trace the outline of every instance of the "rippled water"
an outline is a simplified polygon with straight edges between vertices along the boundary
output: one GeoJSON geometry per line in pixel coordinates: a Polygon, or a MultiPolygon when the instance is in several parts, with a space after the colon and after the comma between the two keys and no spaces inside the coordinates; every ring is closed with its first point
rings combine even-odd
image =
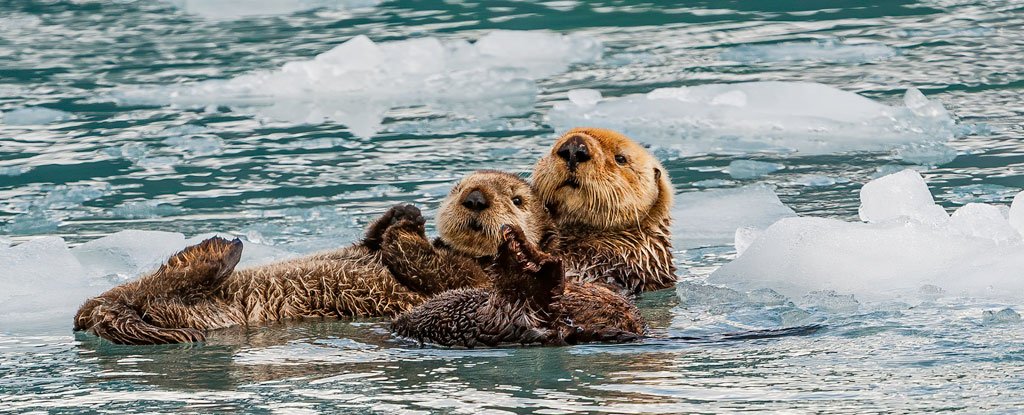
{"type": "MultiPolygon", "coordinates": [[[[0,240],[14,244],[59,235],[72,247],[128,228],[178,233],[189,237],[215,231],[242,236],[257,260],[343,245],[357,238],[366,222],[396,202],[415,202],[432,214],[453,180],[473,170],[491,168],[525,173],[557,134],[548,115],[571,89],[593,89],[610,99],[662,88],[746,81],[815,81],[898,107],[911,86],[945,107],[956,121],[956,138],[945,145],[820,154],[738,148],[727,151],[674,151],[662,140],[655,143],[679,193],[759,183],[773,185],[782,202],[799,215],[856,220],[860,184],[906,166],[921,170],[938,202],[949,209],[975,201],[1007,204],[1024,185],[1024,103],[1024,7],[1013,1],[763,2],[697,2],[670,6],[628,1],[469,2],[285,1],[275,3],[159,1],[10,1],[0,3],[0,240]],[[510,72],[512,81],[499,83],[492,72],[456,92],[432,83],[421,96],[448,96],[448,101],[417,100],[397,92],[375,133],[352,134],[339,112],[361,107],[311,88],[257,90],[303,111],[325,111],[307,124],[215,91],[201,101],[171,106],[176,85],[278,71],[288,62],[306,61],[362,34],[378,44],[430,36],[444,42],[479,39],[498,29],[555,31],[601,42],[601,57],[546,61],[543,73],[510,72]],[[726,172],[731,161],[752,159],[780,164],[785,168],[761,177],[739,180],[726,172]],[[119,99],[128,91],[145,91],[149,102],[119,99]]],[[[819,299],[764,303],[709,289],[700,281],[735,255],[730,237],[700,248],[677,242],[682,287],[645,296],[641,305],[656,335],[708,335],[709,341],[653,339],[640,344],[465,351],[422,348],[391,338],[382,321],[289,323],[215,333],[209,344],[191,347],[121,347],[70,332],[70,316],[28,313],[23,306],[61,263],[49,256],[20,262],[0,286],[23,294],[0,305],[0,411],[373,412],[591,412],[644,413],[779,410],[846,412],[917,411],[1013,412],[1024,405],[1024,327],[1014,314],[983,314],[1023,304],[950,296],[923,301],[851,302],[841,293],[819,299]],[[713,341],[714,334],[811,322],[825,324],[816,334],[763,340],[713,341]]],[[[83,292],[101,290],[149,264],[139,260],[116,272],[103,273],[62,299],[73,307],[83,292]]],[[[341,55],[340,64],[362,65],[365,55],[341,55]]],[[[526,46],[527,57],[553,50],[548,45],[526,46]]]]}

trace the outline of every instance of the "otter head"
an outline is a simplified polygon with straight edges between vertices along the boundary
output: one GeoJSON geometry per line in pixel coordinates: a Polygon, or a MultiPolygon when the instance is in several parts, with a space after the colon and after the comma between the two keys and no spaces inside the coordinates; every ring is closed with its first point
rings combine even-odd
{"type": "Polygon", "coordinates": [[[533,180],[537,192],[561,226],[571,225],[604,230],[612,230],[644,226],[653,220],[659,222],[668,220],[672,195],[671,185],[663,166],[640,145],[622,134],[609,130],[593,128],[577,128],[568,132],[557,140],[549,153],[542,157],[534,167],[533,180]]]}
{"type": "Polygon", "coordinates": [[[442,203],[437,216],[437,227],[441,239],[455,250],[472,257],[494,256],[503,240],[501,229],[503,225],[515,225],[522,229],[528,241],[544,247],[553,234],[553,226],[542,202],[527,182],[518,176],[498,171],[478,171],[464,178],[456,184],[442,203]]]}

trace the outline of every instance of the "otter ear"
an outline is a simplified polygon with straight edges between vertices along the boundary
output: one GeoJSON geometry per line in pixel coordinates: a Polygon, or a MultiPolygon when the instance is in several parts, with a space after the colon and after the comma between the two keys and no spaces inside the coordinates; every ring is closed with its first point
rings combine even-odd
{"type": "Polygon", "coordinates": [[[655,180],[660,179],[662,174],[661,169],[658,168],[654,168],[655,180]]]}

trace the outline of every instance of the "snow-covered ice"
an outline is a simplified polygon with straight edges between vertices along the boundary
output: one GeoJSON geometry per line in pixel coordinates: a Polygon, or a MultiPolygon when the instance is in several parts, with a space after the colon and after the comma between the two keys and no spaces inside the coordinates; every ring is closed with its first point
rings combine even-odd
{"type": "Polygon", "coordinates": [[[957,129],[953,120],[940,103],[928,100],[918,90],[911,88],[905,93],[903,106],[889,106],[854,93],[817,83],[771,81],[656,89],[648,93],[601,99],[596,104],[580,99],[556,102],[548,115],[548,120],[558,131],[581,125],[610,128],[621,131],[640,141],[687,155],[712,153],[737,154],[756,152],[798,152],[804,154],[822,154],[861,151],[888,151],[912,144],[934,143],[941,145],[955,137],[957,129]]]}
{"type": "Polygon", "coordinates": [[[43,125],[55,122],[67,120],[71,118],[71,114],[63,111],[42,107],[29,107],[27,108],[20,108],[0,113],[0,124],[4,124],[18,126],[43,125]]]}
{"type": "Polygon", "coordinates": [[[795,212],[781,202],[770,186],[759,184],[737,188],[708,190],[684,193],[677,195],[672,213],[673,221],[674,248],[688,248],[725,245],[733,242],[738,228],[763,229],[782,218],[795,216],[795,212]]]}
{"type": "Polygon", "coordinates": [[[329,9],[344,10],[373,7],[379,4],[382,0],[211,0],[163,0],[187,13],[194,14],[208,19],[219,20],[225,20],[238,19],[259,16],[284,15],[304,11],[324,8],[329,9]]]}
{"type": "Polygon", "coordinates": [[[1008,213],[1015,226],[1004,215],[1005,207],[983,204],[969,204],[960,208],[951,216],[934,203],[926,184],[915,171],[907,170],[866,183],[861,193],[861,215],[865,222],[851,222],[835,219],[808,217],[784,218],[760,233],[738,257],[713,273],[707,281],[741,291],[770,288],[792,299],[800,299],[813,292],[832,292],[841,296],[852,295],[859,301],[901,301],[909,303],[945,295],[1018,300],[1024,298],[1024,278],[1019,277],[1024,265],[1024,242],[1019,231],[1024,202],[1010,207],[1008,213]]]}
{"type": "Polygon", "coordinates": [[[840,63],[862,63],[883,60],[897,55],[896,49],[880,43],[852,43],[848,41],[841,42],[834,39],[816,41],[800,42],[787,42],[774,44],[754,45],[744,45],[730,48],[720,53],[720,59],[742,63],[779,62],[793,62],[810,61],[840,63]]]}
{"type": "Polygon", "coordinates": [[[370,137],[380,130],[383,118],[389,110],[416,107],[443,116],[487,121],[498,117],[521,114],[532,110],[537,94],[536,80],[565,71],[571,64],[597,61],[602,53],[601,41],[585,35],[566,35],[545,31],[491,31],[472,43],[463,40],[428,37],[376,43],[364,35],[357,36],[311,59],[288,62],[278,70],[253,72],[236,78],[167,86],[153,86],[122,90],[112,95],[116,102],[132,104],[167,104],[197,107],[222,105],[270,119],[299,123],[319,123],[328,120],[344,124],[357,136],[370,137]]]}

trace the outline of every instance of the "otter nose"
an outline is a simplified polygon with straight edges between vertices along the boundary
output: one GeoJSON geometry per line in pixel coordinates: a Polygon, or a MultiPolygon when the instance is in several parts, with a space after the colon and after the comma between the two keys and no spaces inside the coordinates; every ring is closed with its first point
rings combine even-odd
{"type": "Polygon", "coordinates": [[[462,203],[463,206],[469,209],[476,211],[482,211],[488,208],[489,206],[488,202],[485,196],[478,190],[474,190],[469,193],[462,203]]]}
{"type": "Polygon", "coordinates": [[[566,161],[570,169],[574,170],[577,164],[585,162],[591,158],[585,142],[582,137],[574,136],[565,142],[556,152],[559,157],[566,161]]]}

